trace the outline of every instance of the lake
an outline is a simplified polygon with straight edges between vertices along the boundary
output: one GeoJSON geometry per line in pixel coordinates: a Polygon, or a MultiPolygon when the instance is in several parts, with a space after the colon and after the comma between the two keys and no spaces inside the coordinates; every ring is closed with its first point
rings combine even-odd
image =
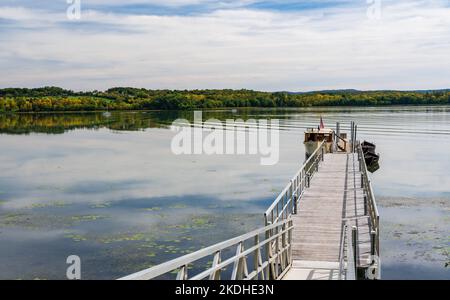
{"type": "Polygon", "coordinates": [[[178,118],[193,120],[193,112],[146,112],[6,114],[0,115],[0,279],[66,279],[66,259],[70,254],[82,257],[82,279],[115,279],[141,270],[257,228],[263,226],[263,213],[305,160],[303,133],[306,128],[317,127],[321,115],[326,125],[333,127],[340,121],[344,131],[348,131],[352,120],[358,124],[359,139],[374,142],[381,157],[379,170],[371,176],[381,215],[381,258],[383,279],[450,279],[450,267],[445,267],[450,260],[450,106],[421,107],[336,108],[211,110],[203,112],[203,119],[280,119],[280,158],[278,164],[267,166],[260,165],[260,155],[173,155],[171,142],[176,133],[170,130],[171,123],[178,118]]]}

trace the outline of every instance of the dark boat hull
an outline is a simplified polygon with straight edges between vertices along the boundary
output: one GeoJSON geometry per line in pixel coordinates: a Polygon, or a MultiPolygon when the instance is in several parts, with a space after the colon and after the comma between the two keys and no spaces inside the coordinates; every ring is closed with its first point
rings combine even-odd
{"type": "Polygon", "coordinates": [[[365,160],[367,165],[372,165],[370,164],[378,163],[380,158],[381,157],[377,154],[369,152],[368,152],[364,154],[365,160]]]}
{"type": "Polygon", "coordinates": [[[368,152],[375,153],[376,147],[376,145],[368,142],[366,141],[365,141],[361,144],[363,152],[366,153],[368,152]]]}
{"type": "Polygon", "coordinates": [[[363,152],[365,161],[369,172],[373,173],[379,169],[380,168],[379,164],[379,160],[380,158],[379,154],[375,153],[376,145],[372,143],[365,141],[361,144],[363,152]]]}

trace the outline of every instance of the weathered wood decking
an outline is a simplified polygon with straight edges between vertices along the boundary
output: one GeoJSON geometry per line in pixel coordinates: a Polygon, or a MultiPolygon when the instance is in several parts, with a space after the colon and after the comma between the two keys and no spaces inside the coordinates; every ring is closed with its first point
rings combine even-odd
{"type": "Polygon", "coordinates": [[[344,218],[350,220],[350,225],[358,227],[358,247],[360,264],[364,265],[370,254],[370,234],[367,213],[365,209],[363,190],[361,186],[361,175],[357,153],[331,153],[324,155],[324,160],[320,165],[319,170],[311,180],[310,188],[306,190],[298,206],[298,213],[292,216],[294,225],[292,250],[293,264],[291,269],[284,278],[288,280],[293,279],[338,279],[342,232],[344,218]]]}

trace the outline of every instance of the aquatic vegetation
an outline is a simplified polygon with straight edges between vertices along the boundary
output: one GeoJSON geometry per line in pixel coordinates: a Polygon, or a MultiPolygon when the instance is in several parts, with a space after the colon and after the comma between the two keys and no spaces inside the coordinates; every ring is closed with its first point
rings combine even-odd
{"type": "Polygon", "coordinates": [[[187,205],[179,203],[180,204],[174,204],[176,205],[169,206],[169,208],[176,209],[182,209],[187,208],[187,205]]]}
{"type": "Polygon", "coordinates": [[[37,229],[57,229],[70,227],[75,222],[68,217],[55,214],[47,214],[43,216],[38,214],[32,213],[28,211],[21,211],[17,212],[0,215],[0,227],[16,227],[34,230],[37,229]]]}
{"type": "Polygon", "coordinates": [[[210,204],[212,205],[208,205],[208,209],[231,209],[237,207],[231,204],[225,204],[221,205],[217,204],[210,204]]]}
{"type": "Polygon", "coordinates": [[[0,219],[0,224],[5,225],[14,225],[20,223],[26,216],[26,214],[20,213],[8,213],[10,214],[2,215],[0,219]]]}
{"type": "Polygon", "coordinates": [[[96,209],[103,208],[107,208],[111,206],[113,204],[110,202],[105,202],[101,203],[97,203],[90,206],[90,208],[96,209]]]}
{"type": "Polygon", "coordinates": [[[412,209],[413,207],[417,209],[424,207],[441,207],[448,210],[448,204],[449,198],[435,197],[416,198],[414,197],[377,197],[377,203],[380,207],[389,208],[393,208],[398,207],[412,209]]]}
{"type": "Polygon", "coordinates": [[[192,217],[187,223],[181,224],[176,224],[168,225],[167,228],[170,229],[181,229],[186,230],[199,229],[203,229],[213,227],[216,225],[208,218],[210,217],[205,217],[195,216],[197,217],[192,217]]]}
{"type": "Polygon", "coordinates": [[[60,208],[63,207],[70,205],[70,204],[63,201],[53,201],[55,202],[43,203],[36,203],[32,204],[29,208],[34,209],[43,208],[60,207],[60,208]]]}
{"type": "Polygon", "coordinates": [[[170,231],[173,231],[175,229],[180,230],[184,230],[188,231],[192,228],[190,224],[186,223],[182,224],[175,224],[167,225],[167,229],[170,231]]]}
{"type": "Polygon", "coordinates": [[[87,221],[95,221],[97,220],[106,218],[106,216],[94,215],[81,215],[77,216],[72,216],[71,219],[76,222],[87,221]]]}
{"type": "Polygon", "coordinates": [[[107,244],[114,243],[132,241],[152,241],[153,237],[148,234],[142,233],[127,233],[129,234],[124,234],[113,236],[106,237],[102,237],[97,240],[101,242],[102,243],[107,244]]]}
{"type": "Polygon", "coordinates": [[[194,217],[196,218],[192,218],[192,220],[191,220],[194,226],[201,226],[199,227],[207,225],[209,221],[209,219],[205,217],[194,217]]]}
{"type": "Polygon", "coordinates": [[[66,238],[71,239],[75,242],[87,241],[86,240],[88,239],[85,236],[77,234],[67,234],[63,236],[66,238]]]}
{"type": "MultiPolygon", "coordinates": [[[[396,251],[385,251],[384,256],[397,261],[406,263],[411,260],[420,261],[448,267],[449,258],[448,253],[448,236],[446,232],[448,223],[443,216],[437,217],[433,215],[435,223],[423,222],[419,223],[412,221],[404,224],[386,221],[382,223],[382,239],[385,241],[395,241],[401,248],[396,247],[396,251]]],[[[416,211],[420,207],[415,205],[412,207],[401,207],[402,210],[408,209],[416,211]]],[[[389,209],[400,209],[393,206],[389,209]]],[[[435,203],[434,206],[439,205],[435,203]]]]}
{"type": "Polygon", "coordinates": [[[159,211],[163,208],[159,207],[152,207],[148,208],[144,208],[143,210],[152,212],[155,211],[159,211]]]}
{"type": "Polygon", "coordinates": [[[195,252],[193,250],[188,249],[180,251],[181,254],[189,254],[195,252]]]}

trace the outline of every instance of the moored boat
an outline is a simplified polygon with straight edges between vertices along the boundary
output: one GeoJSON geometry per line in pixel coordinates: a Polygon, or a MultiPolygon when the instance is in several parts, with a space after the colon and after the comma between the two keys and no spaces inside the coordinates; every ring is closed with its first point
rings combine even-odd
{"type": "Polygon", "coordinates": [[[324,128],[322,129],[308,129],[305,133],[305,138],[304,142],[306,154],[307,159],[320,145],[325,140],[325,147],[327,154],[333,150],[331,149],[333,142],[333,130],[324,128]]]}
{"type": "Polygon", "coordinates": [[[365,141],[361,144],[362,148],[362,149],[364,153],[369,152],[375,153],[376,147],[376,145],[372,143],[365,141]]]}
{"type": "Polygon", "coordinates": [[[304,137],[305,135],[304,143],[305,147],[306,159],[310,157],[323,142],[325,142],[324,148],[326,153],[331,153],[336,151],[340,151],[347,152],[348,150],[349,144],[347,140],[347,135],[344,133],[340,133],[338,137],[335,131],[329,128],[325,128],[322,118],[320,120],[320,125],[316,128],[308,128],[305,132],[304,137]]]}
{"type": "Polygon", "coordinates": [[[379,169],[379,163],[380,155],[375,152],[376,146],[375,144],[365,141],[361,144],[365,160],[368,170],[372,173],[373,173],[379,169]]]}
{"type": "Polygon", "coordinates": [[[367,165],[371,165],[375,163],[378,163],[379,161],[380,156],[378,154],[371,152],[367,152],[363,154],[367,165]]]}

